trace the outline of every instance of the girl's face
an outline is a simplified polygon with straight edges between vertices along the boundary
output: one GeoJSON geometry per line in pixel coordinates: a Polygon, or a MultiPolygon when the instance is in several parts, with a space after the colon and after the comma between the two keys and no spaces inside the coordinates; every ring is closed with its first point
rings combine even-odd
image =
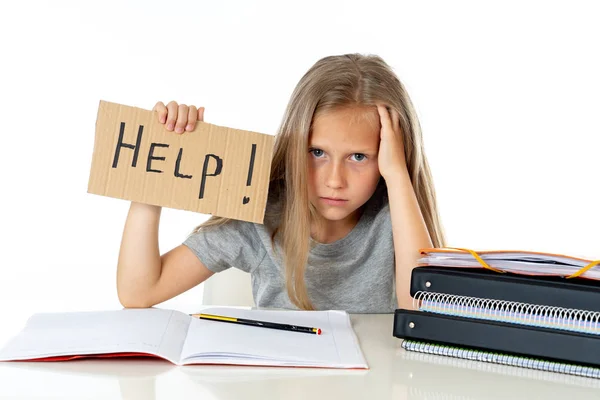
{"type": "Polygon", "coordinates": [[[323,218],[329,221],[352,222],[358,219],[358,209],[369,199],[376,189],[380,176],[377,159],[380,140],[380,123],[376,107],[350,107],[321,114],[314,118],[312,133],[309,139],[308,171],[309,185],[309,200],[323,218]]]}

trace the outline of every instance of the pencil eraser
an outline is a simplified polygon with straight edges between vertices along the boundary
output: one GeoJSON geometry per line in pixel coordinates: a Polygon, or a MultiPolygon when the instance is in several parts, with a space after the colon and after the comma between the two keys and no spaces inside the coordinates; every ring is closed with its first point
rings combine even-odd
{"type": "Polygon", "coordinates": [[[317,335],[321,335],[322,331],[319,327],[317,330],[317,335]]]}

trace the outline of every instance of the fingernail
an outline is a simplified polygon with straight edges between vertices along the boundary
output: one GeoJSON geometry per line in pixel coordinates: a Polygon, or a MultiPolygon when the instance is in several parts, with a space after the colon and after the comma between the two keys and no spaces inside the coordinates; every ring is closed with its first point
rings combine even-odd
{"type": "Polygon", "coordinates": [[[176,133],[183,133],[184,131],[184,129],[180,127],[177,127],[175,130],[176,133]]]}
{"type": "Polygon", "coordinates": [[[169,130],[173,130],[174,126],[174,124],[175,123],[171,122],[167,125],[167,129],[169,130]]]}
{"type": "Polygon", "coordinates": [[[166,116],[161,116],[160,118],[160,122],[164,124],[166,121],[166,116]]]}
{"type": "Polygon", "coordinates": [[[191,124],[189,124],[186,126],[186,130],[188,131],[192,131],[192,129],[193,129],[191,124]]]}

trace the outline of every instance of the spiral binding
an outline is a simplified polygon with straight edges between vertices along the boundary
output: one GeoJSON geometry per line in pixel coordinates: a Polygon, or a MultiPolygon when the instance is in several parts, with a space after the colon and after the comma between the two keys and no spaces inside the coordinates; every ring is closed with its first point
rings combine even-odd
{"type": "Polygon", "coordinates": [[[408,351],[465,359],[519,367],[579,376],[591,378],[600,378],[600,368],[551,361],[501,353],[489,352],[479,350],[441,345],[411,340],[406,339],[402,343],[401,347],[408,351]]]}
{"type": "Polygon", "coordinates": [[[506,322],[586,333],[600,335],[600,312],[557,307],[492,299],[487,299],[431,292],[420,291],[415,294],[412,305],[422,311],[480,319],[506,322]]]}
{"type": "MultiPolygon", "coordinates": [[[[408,351],[400,354],[401,360],[414,361],[454,369],[462,369],[477,372],[487,373],[532,380],[544,383],[549,383],[573,386],[581,388],[600,389],[600,379],[590,379],[587,377],[568,374],[558,374],[551,371],[546,371],[533,368],[520,368],[510,365],[505,365],[489,362],[481,362],[477,360],[472,360],[464,358],[452,357],[445,357],[437,354],[420,352],[412,350],[404,349],[408,351]]],[[[416,342],[412,340],[406,340],[416,342]]]]}

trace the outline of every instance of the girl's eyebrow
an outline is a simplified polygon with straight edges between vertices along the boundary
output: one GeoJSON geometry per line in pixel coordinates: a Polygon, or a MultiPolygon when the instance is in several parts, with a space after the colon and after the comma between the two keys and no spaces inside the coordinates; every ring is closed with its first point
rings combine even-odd
{"type": "MultiPolygon", "coordinates": [[[[379,149],[375,148],[359,148],[357,149],[353,149],[346,152],[349,154],[361,153],[364,154],[377,153],[379,149]]],[[[317,144],[312,144],[311,142],[308,147],[309,151],[311,149],[316,149],[325,150],[326,146],[321,146],[317,144]]]]}

